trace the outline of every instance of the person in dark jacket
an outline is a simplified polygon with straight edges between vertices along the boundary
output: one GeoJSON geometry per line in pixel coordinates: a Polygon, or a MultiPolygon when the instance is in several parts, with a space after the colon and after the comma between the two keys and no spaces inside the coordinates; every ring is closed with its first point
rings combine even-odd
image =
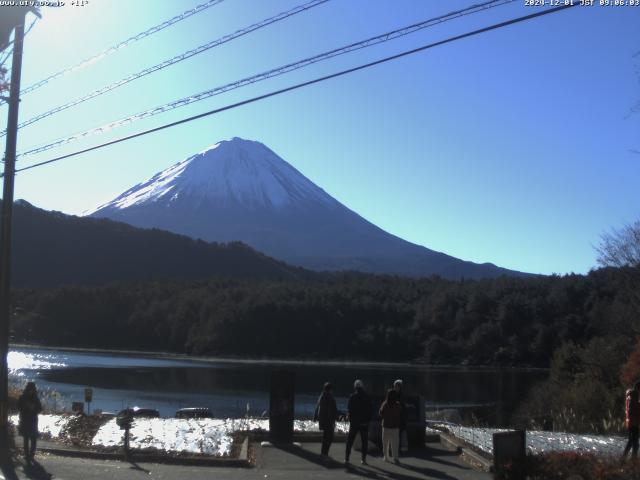
{"type": "Polygon", "coordinates": [[[314,420],[319,422],[319,428],[323,433],[322,440],[321,455],[328,456],[329,449],[333,440],[336,420],[338,415],[336,402],[333,396],[332,383],[326,382],[323,387],[323,391],[319,397],[315,411],[314,420]]]}
{"type": "Polygon", "coordinates": [[[353,444],[357,434],[360,433],[361,443],[361,464],[366,464],[367,451],[368,447],[368,430],[372,415],[372,409],[369,397],[364,390],[364,385],[362,381],[358,379],[354,383],[355,392],[349,397],[348,404],[348,414],[349,428],[346,445],[345,463],[349,462],[350,455],[353,444]]]}
{"type": "Polygon", "coordinates": [[[396,464],[399,463],[398,453],[399,445],[399,428],[401,424],[401,408],[397,400],[397,394],[393,389],[389,389],[387,393],[386,398],[381,407],[379,413],[382,420],[382,443],[384,460],[389,461],[389,451],[396,464]]]}
{"type": "Polygon", "coordinates": [[[23,437],[24,456],[27,463],[29,463],[33,460],[35,453],[38,434],[38,414],[43,410],[37,392],[36,387],[34,382],[28,382],[18,400],[19,418],[19,432],[23,437]]]}
{"type": "Polygon", "coordinates": [[[628,432],[628,440],[622,455],[623,460],[628,455],[629,451],[632,451],[632,458],[637,458],[639,446],[640,405],[640,380],[634,384],[633,388],[627,390],[625,394],[625,426],[628,432]]]}

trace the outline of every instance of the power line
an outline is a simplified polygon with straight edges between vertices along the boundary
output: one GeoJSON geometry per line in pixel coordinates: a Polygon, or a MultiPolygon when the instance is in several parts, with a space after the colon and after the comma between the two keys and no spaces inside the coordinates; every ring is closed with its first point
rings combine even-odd
{"type": "Polygon", "coordinates": [[[485,27],[406,51],[374,61],[301,83],[222,107],[160,126],[139,132],[68,154],[14,170],[17,173],[60,161],[75,156],[129,140],[219,113],[285,93],[328,80],[388,62],[445,44],[515,24],[560,11],[578,5],[577,3],[559,6],[485,27]]]}
{"type": "Polygon", "coordinates": [[[36,16],[36,18],[34,18],[32,22],[25,32],[25,37],[27,36],[34,26],[39,19],[41,17],[36,16]]]}
{"type": "MultiPolygon", "coordinates": [[[[120,87],[145,76],[156,72],[206,51],[265,27],[325,3],[330,0],[313,0],[241,29],[195,48],[138,72],[130,75],[81,97],[24,121],[18,126],[21,128],[30,125],[50,116],[116,89],[120,87]]],[[[5,135],[6,131],[0,132],[0,137],[5,135]]]]}
{"type": "Polygon", "coordinates": [[[491,0],[480,4],[475,5],[398,29],[310,57],[217,87],[173,101],[103,125],[23,151],[18,156],[25,156],[40,153],[92,135],[104,133],[113,129],[187,105],[239,88],[285,74],[298,69],[354,51],[392,40],[441,23],[509,3],[516,0],[491,0]]]}
{"type": "Polygon", "coordinates": [[[76,64],[59,71],[40,81],[22,90],[20,95],[24,95],[38,89],[56,79],[94,63],[115,52],[181,21],[184,20],[224,1],[225,0],[208,0],[208,1],[182,13],[176,16],[135,35],[92,56],[76,64]]]}

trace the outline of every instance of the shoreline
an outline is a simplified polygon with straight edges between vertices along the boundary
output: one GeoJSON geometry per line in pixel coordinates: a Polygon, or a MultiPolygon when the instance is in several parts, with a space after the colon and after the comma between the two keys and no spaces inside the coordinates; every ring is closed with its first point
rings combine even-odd
{"type": "Polygon", "coordinates": [[[89,348],[91,347],[73,347],[51,346],[9,342],[9,350],[15,349],[45,350],[102,355],[125,356],[172,360],[179,360],[197,363],[221,363],[250,365],[255,364],[282,366],[356,366],[368,368],[399,368],[420,370],[443,371],[459,370],[474,371],[493,371],[497,370],[514,371],[533,371],[548,372],[550,368],[519,366],[450,365],[436,365],[405,362],[382,362],[367,360],[361,360],[277,359],[248,359],[229,357],[217,357],[197,356],[168,352],[89,348]]]}

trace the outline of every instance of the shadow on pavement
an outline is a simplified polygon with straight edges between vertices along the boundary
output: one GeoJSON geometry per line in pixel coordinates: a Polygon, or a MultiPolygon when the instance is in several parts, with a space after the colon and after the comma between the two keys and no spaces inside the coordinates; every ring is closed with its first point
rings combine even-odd
{"type": "Polygon", "coordinates": [[[397,472],[393,472],[374,466],[362,467],[350,464],[345,468],[348,472],[362,477],[379,480],[385,480],[389,479],[398,480],[416,480],[418,477],[397,472]]]}
{"type": "Polygon", "coordinates": [[[341,463],[336,461],[329,457],[314,453],[298,446],[288,445],[274,445],[272,448],[297,456],[305,460],[328,469],[332,468],[336,469],[345,466],[341,463]]]}
{"type": "MultiPolygon", "coordinates": [[[[305,449],[297,446],[281,445],[272,447],[298,457],[307,461],[328,469],[346,469],[349,473],[374,480],[415,480],[423,475],[433,478],[443,480],[456,480],[455,478],[443,472],[428,468],[422,468],[401,464],[392,468],[407,469],[408,473],[397,472],[374,466],[369,465],[361,466],[350,463],[346,465],[331,458],[323,456],[305,449]],[[419,477],[412,473],[420,474],[419,477]]],[[[461,467],[457,464],[451,464],[457,467],[461,467]]],[[[433,460],[430,456],[428,460],[433,460]]]]}
{"type": "Polygon", "coordinates": [[[132,459],[134,458],[128,457],[127,460],[130,464],[131,466],[129,467],[130,469],[140,471],[150,475],[151,471],[143,468],[132,459]]]}
{"type": "MultiPolygon", "coordinates": [[[[41,464],[34,460],[32,462],[22,465],[25,476],[30,479],[37,480],[49,480],[54,476],[46,470],[41,464]]],[[[15,466],[12,464],[5,464],[0,466],[0,471],[2,472],[2,476],[7,480],[20,480],[15,470],[15,466]]]]}
{"type": "Polygon", "coordinates": [[[29,464],[24,465],[24,469],[23,470],[25,474],[29,479],[38,480],[49,480],[54,476],[46,470],[41,464],[34,460],[29,464]]]}
{"type": "Polygon", "coordinates": [[[431,478],[447,480],[456,480],[455,478],[441,471],[426,467],[418,467],[406,464],[401,462],[397,467],[403,468],[408,470],[431,478]]]}
{"type": "Polygon", "coordinates": [[[19,480],[17,475],[15,472],[14,466],[12,464],[6,465],[8,464],[4,464],[0,465],[0,470],[2,474],[6,480],[19,480]]]}
{"type": "Polygon", "coordinates": [[[411,451],[411,456],[421,460],[424,460],[464,470],[469,470],[471,468],[455,462],[448,461],[440,457],[459,457],[458,453],[454,451],[446,451],[438,449],[434,449],[427,447],[422,450],[411,451]]]}

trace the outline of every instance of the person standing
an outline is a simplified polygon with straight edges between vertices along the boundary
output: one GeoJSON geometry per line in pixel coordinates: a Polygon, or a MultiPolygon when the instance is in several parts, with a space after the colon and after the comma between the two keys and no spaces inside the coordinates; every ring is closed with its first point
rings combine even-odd
{"type": "Polygon", "coordinates": [[[384,460],[389,462],[389,453],[390,451],[395,463],[399,463],[398,453],[399,443],[399,429],[401,422],[401,408],[397,400],[397,395],[394,389],[389,389],[385,400],[381,406],[379,413],[382,420],[382,443],[384,460]]]}
{"type": "Polygon", "coordinates": [[[633,388],[627,390],[625,394],[625,426],[628,432],[628,440],[622,455],[623,460],[631,450],[632,452],[632,458],[636,459],[638,454],[639,444],[640,407],[640,380],[634,384],[633,388]]]}
{"type": "Polygon", "coordinates": [[[408,450],[407,422],[407,414],[406,407],[403,394],[403,379],[396,379],[393,384],[393,388],[396,393],[397,399],[401,409],[401,420],[399,430],[399,447],[403,452],[408,450]]]}
{"type": "Polygon", "coordinates": [[[353,444],[357,434],[360,433],[361,443],[361,463],[365,466],[368,447],[368,435],[369,425],[372,415],[372,409],[369,397],[364,390],[364,385],[362,381],[358,379],[354,383],[354,393],[351,394],[348,400],[348,414],[349,428],[346,445],[345,463],[349,462],[350,455],[353,444]]]}
{"type": "Polygon", "coordinates": [[[329,449],[333,440],[334,433],[337,416],[337,407],[335,399],[333,395],[333,388],[331,382],[326,382],[317,403],[314,416],[314,421],[318,421],[320,430],[323,432],[322,438],[321,455],[328,456],[329,449]]]}
{"type": "Polygon", "coordinates": [[[41,403],[38,397],[35,382],[28,382],[18,400],[19,418],[19,432],[23,437],[24,456],[27,463],[29,463],[34,459],[38,434],[38,416],[42,409],[41,403]]]}

